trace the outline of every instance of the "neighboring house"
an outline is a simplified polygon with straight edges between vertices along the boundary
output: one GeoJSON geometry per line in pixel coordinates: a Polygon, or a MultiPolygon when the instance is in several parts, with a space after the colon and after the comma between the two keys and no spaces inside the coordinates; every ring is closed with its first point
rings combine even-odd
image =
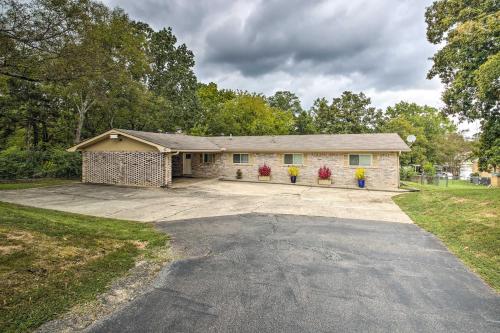
{"type": "Polygon", "coordinates": [[[273,182],[289,183],[288,168],[292,164],[301,168],[297,183],[308,184],[317,184],[317,170],[325,165],[331,169],[333,186],[355,186],[356,182],[354,174],[356,168],[361,167],[366,168],[366,183],[368,188],[399,188],[399,154],[411,150],[397,134],[286,135],[274,136],[233,136],[205,137],[114,129],[67,149],[82,152],[82,182],[144,186],[167,187],[171,185],[173,177],[180,176],[228,178],[234,179],[238,169],[242,170],[243,180],[258,180],[258,166],[266,164],[272,168],[271,178],[273,182]]]}

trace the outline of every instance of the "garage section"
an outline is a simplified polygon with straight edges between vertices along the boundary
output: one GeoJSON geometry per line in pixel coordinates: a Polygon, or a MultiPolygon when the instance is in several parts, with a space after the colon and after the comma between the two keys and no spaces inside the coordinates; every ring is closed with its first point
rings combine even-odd
{"type": "Polygon", "coordinates": [[[87,183],[108,184],[114,184],[140,186],[148,186],[159,187],[166,186],[166,160],[167,162],[166,154],[157,152],[110,152],[82,151],[82,181],[87,183]]]}
{"type": "Polygon", "coordinates": [[[147,132],[113,129],[74,146],[66,150],[73,152],[78,151],[82,153],[82,182],[86,183],[154,187],[170,187],[172,183],[172,176],[189,176],[193,174],[191,161],[193,156],[193,150],[199,153],[206,152],[210,153],[221,152],[220,148],[209,142],[206,138],[177,134],[147,132]]]}

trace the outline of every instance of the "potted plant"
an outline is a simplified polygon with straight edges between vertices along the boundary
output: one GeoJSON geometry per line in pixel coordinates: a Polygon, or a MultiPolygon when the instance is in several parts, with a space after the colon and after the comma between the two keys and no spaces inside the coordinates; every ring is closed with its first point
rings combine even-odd
{"type": "Polygon", "coordinates": [[[318,184],[321,185],[331,185],[331,171],[328,167],[324,166],[318,169],[318,184]]]}
{"type": "Polygon", "coordinates": [[[265,164],[261,166],[259,166],[258,171],[259,175],[258,177],[259,181],[270,181],[271,172],[271,168],[265,164]]]}
{"type": "Polygon", "coordinates": [[[295,166],[291,166],[288,168],[288,172],[290,176],[291,182],[292,183],[296,183],[297,177],[299,174],[299,168],[295,166]]]}
{"type": "Polygon", "coordinates": [[[357,168],[355,172],[355,178],[356,178],[358,182],[358,186],[361,188],[364,188],[365,186],[365,169],[363,168],[357,168]]]}
{"type": "Polygon", "coordinates": [[[236,179],[242,179],[242,173],[241,169],[237,169],[236,174],[236,179]]]}

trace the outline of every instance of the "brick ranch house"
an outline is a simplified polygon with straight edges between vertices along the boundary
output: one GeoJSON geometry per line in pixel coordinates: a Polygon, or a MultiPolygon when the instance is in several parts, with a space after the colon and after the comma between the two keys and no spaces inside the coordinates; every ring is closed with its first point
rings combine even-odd
{"type": "Polygon", "coordinates": [[[82,155],[82,181],[88,183],[98,183],[143,186],[170,187],[173,177],[187,176],[194,177],[211,177],[235,179],[237,169],[242,170],[242,180],[258,180],[258,166],[266,164],[272,168],[271,177],[273,182],[291,183],[287,171],[290,165],[299,166],[300,172],[297,183],[308,184],[317,184],[318,169],[325,165],[332,170],[332,186],[356,186],[354,172],[357,167],[365,167],[367,188],[393,189],[399,187],[399,155],[411,150],[396,133],[382,134],[299,135],[260,136],[229,136],[207,137],[113,129],[68,149],[68,151],[80,151],[82,155]]]}

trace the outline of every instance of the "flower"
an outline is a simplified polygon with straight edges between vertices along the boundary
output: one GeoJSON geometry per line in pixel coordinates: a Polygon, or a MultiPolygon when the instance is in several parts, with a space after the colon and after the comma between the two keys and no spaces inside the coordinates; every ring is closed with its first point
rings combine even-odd
{"type": "Polygon", "coordinates": [[[324,166],[320,168],[319,167],[318,173],[318,177],[321,179],[330,179],[331,175],[331,171],[328,167],[324,166]]]}
{"type": "Polygon", "coordinates": [[[261,166],[258,168],[259,176],[270,176],[271,172],[271,168],[265,164],[262,166],[261,166]]]}

